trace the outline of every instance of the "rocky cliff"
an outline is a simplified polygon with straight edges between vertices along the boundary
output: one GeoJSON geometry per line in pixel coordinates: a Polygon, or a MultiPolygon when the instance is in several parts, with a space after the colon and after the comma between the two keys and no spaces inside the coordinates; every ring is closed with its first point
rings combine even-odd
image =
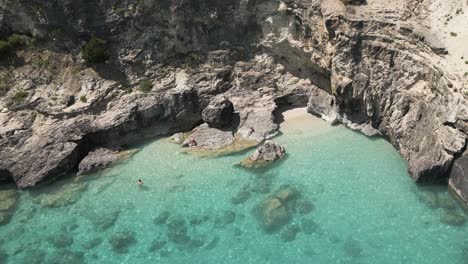
{"type": "MultiPolygon", "coordinates": [[[[187,130],[203,122],[202,111],[216,95],[222,94],[232,102],[239,116],[234,128],[237,134],[246,136],[252,124],[263,124],[254,130],[260,139],[273,134],[276,129],[272,116],[277,104],[308,105],[310,112],[334,122],[338,121],[367,134],[380,134],[387,137],[407,161],[413,180],[421,182],[447,181],[454,162],[466,149],[468,122],[466,59],[468,52],[462,43],[467,41],[468,6],[465,0],[452,1],[448,4],[440,0],[407,0],[396,3],[380,0],[356,1],[326,0],[238,0],[232,1],[210,0],[108,0],[90,1],[0,0],[0,38],[5,40],[12,35],[20,37],[23,44],[15,48],[14,55],[1,61],[0,84],[0,180],[14,180],[19,187],[30,187],[63,174],[75,168],[88,152],[98,147],[121,146],[149,137],[187,130]],[[108,60],[104,63],[90,64],[83,59],[82,47],[94,36],[105,41],[108,60]]],[[[461,196],[468,200],[468,193],[460,192],[461,196]]],[[[465,179],[450,182],[465,184],[465,179]]],[[[460,191],[467,187],[454,186],[460,191]]]]}

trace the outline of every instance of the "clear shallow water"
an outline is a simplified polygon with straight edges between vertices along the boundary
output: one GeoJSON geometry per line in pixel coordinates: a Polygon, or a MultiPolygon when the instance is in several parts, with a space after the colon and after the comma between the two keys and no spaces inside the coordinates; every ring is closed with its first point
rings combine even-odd
{"type": "Polygon", "coordinates": [[[440,204],[453,208],[453,202],[448,193],[440,188],[417,189],[407,175],[405,163],[389,143],[382,139],[371,139],[339,126],[333,127],[310,116],[308,120],[282,127],[282,135],[274,139],[284,145],[288,154],[287,158],[266,170],[245,170],[235,165],[251,152],[217,158],[199,158],[180,153],[180,147],[163,138],[146,145],[127,162],[98,174],[77,179],[66,179],[40,191],[22,192],[18,200],[16,213],[10,223],[0,227],[1,240],[0,247],[8,256],[8,263],[178,263],[468,263],[468,224],[457,227],[441,223],[440,218],[444,211],[440,204]],[[285,183],[300,190],[302,201],[311,201],[315,208],[308,214],[293,213],[291,222],[281,230],[296,225],[302,229],[293,241],[285,242],[281,233],[265,234],[252,214],[253,207],[285,183]],[[251,195],[244,203],[233,204],[231,199],[248,186],[251,195]],[[155,219],[166,211],[171,215],[165,224],[155,224],[155,219]],[[172,230],[170,222],[177,230],[171,234],[175,240],[189,242],[179,244],[168,240],[168,229],[172,230]],[[55,205],[57,201],[69,201],[60,207],[44,207],[55,205]],[[145,183],[143,188],[138,187],[135,183],[140,177],[145,183]],[[186,221],[186,234],[181,226],[181,221],[186,221]],[[58,189],[63,190],[59,199],[55,195],[58,189]],[[123,234],[118,242],[115,238],[116,234],[123,234]]]}

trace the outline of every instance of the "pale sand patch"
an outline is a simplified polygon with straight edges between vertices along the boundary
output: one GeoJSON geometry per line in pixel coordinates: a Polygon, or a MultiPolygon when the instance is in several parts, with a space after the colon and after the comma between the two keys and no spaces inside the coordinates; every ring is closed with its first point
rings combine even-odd
{"type": "Polygon", "coordinates": [[[456,82],[460,82],[468,95],[468,64],[464,62],[468,62],[468,5],[466,0],[453,0],[449,1],[443,0],[427,0],[427,17],[426,22],[431,31],[445,46],[450,54],[434,58],[439,65],[449,73],[456,82]]]}
{"type": "Polygon", "coordinates": [[[307,108],[297,108],[290,110],[286,111],[282,113],[284,120],[280,125],[280,131],[287,133],[310,133],[317,134],[326,133],[327,130],[331,128],[331,125],[325,121],[307,112],[307,108]]]}

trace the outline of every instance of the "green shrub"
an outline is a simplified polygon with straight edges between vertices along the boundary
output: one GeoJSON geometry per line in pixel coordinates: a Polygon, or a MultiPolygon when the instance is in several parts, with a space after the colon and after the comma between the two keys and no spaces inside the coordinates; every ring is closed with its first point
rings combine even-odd
{"type": "Polygon", "coordinates": [[[151,91],[152,89],[152,83],[151,81],[147,79],[144,79],[139,82],[139,87],[140,91],[143,91],[141,92],[147,93],[151,91]]]}
{"type": "Polygon", "coordinates": [[[185,63],[187,66],[191,66],[197,63],[201,60],[201,57],[197,54],[192,52],[187,55],[185,59],[185,63]]]}
{"type": "Polygon", "coordinates": [[[20,36],[16,35],[12,35],[7,38],[7,42],[13,47],[17,47],[23,44],[23,40],[20,36]]]}
{"type": "Polygon", "coordinates": [[[454,32],[450,32],[450,34],[451,36],[456,37],[457,35],[458,34],[454,32]]]}
{"type": "Polygon", "coordinates": [[[22,91],[17,91],[13,96],[12,98],[13,102],[17,103],[21,103],[22,102],[26,99],[29,94],[28,92],[22,91]]]}
{"type": "Polygon", "coordinates": [[[0,40],[0,60],[5,59],[11,56],[13,51],[13,48],[9,42],[2,40],[0,40]]]}
{"type": "Polygon", "coordinates": [[[86,95],[85,97],[84,95],[80,97],[80,101],[84,103],[88,102],[87,101],[86,95]]]}
{"type": "Polygon", "coordinates": [[[6,71],[8,72],[0,74],[0,97],[3,96],[7,94],[10,88],[9,81],[10,83],[11,76],[11,72],[6,71]]]}
{"type": "Polygon", "coordinates": [[[109,58],[108,54],[106,41],[96,37],[92,37],[85,45],[82,49],[83,58],[89,63],[93,64],[106,62],[105,61],[109,58]]]}
{"type": "Polygon", "coordinates": [[[9,91],[9,87],[7,83],[5,83],[1,82],[0,85],[0,97],[5,95],[9,91]]]}

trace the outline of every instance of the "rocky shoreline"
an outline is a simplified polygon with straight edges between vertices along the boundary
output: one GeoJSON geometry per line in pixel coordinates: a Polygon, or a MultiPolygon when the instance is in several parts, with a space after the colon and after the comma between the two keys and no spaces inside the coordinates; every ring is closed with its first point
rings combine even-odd
{"type": "Polygon", "coordinates": [[[406,5],[384,4],[380,1],[325,1],[315,0],[234,2],[212,1],[195,8],[191,1],[151,3],[130,0],[119,14],[106,0],[85,12],[68,0],[55,5],[46,1],[38,1],[42,11],[27,3],[10,1],[0,8],[0,34],[5,35],[18,34],[27,44],[17,50],[13,61],[2,61],[0,73],[2,90],[0,98],[0,181],[14,181],[19,188],[32,187],[77,169],[79,163],[95,148],[116,148],[147,138],[195,129],[199,141],[208,146],[212,144],[202,136],[214,128],[222,132],[222,139],[231,142],[240,139],[259,143],[275,134],[278,128],[273,115],[279,103],[308,106],[308,111],[333,123],[340,122],[369,135],[379,134],[387,137],[408,163],[410,174],[416,182],[448,182],[468,202],[466,161],[459,157],[466,157],[468,126],[467,90],[461,75],[454,76],[440,65],[451,51],[432,39],[430,30],[419,25],[424,22],[425,4],[410,0],[406,5]],[[82,60],[81,48],[88,38],[95,35],[107,40],[109,60],[105,63],[90,66],[82,60]],[[62,26],[61,30],[54,30],[58,17],[62,26]],[[224,119],[232,112],[232,120],[224,119]],[[210,10],[217,10],[215,17],[210,10]],[[217,106],[226,110],[216,111],[217,106]]]}

